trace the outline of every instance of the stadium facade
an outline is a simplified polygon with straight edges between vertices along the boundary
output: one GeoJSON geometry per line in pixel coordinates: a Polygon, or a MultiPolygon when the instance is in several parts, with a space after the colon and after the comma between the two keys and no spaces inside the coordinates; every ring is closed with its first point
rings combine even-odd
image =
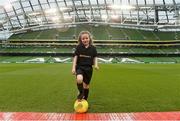
{"type": "Polygon", "coordinates": [[[149,30],[175,31],[180,31],[180,0],[16,0],[7,5],[0,6],[0,31],[14,33],[46,27],[60,27],[66,25],[80,24],[84,23],[101,24],[107,24],[114,25],[117,27],[131,28],[135,28],[149,30]]]}

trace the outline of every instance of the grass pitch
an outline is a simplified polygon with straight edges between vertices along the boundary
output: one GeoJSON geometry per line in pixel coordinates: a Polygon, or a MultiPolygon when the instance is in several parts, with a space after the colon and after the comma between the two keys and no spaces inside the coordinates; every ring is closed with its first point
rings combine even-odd
{"type": "MultiPolygon", "coordinates": [[[[175,111],[180,110],[180,64],[101,64],[99,72],[94,70],[92,81],[90,87],[90,93],[88,101],[90,105],[90,109],[89,112],[127,112],[162,111],[175,111]]],[[[77,94],[77,90],[75,82],[75,77],[71,73],[71,64],[0,64],[0,111],[7,112],[73,112],[73,104],[76,98],[77,94]]]]}

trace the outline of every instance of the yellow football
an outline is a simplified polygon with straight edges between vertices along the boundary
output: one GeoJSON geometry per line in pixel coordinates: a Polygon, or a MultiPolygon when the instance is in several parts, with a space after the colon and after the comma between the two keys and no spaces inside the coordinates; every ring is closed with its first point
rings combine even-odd
{"type": "Polygon", "coordinates": [[[83,113],[87,112],[88,108],[88,102],[84,99],[80,100],[76,100],[74,104],[74,109],[76,113],[83,113]]]}

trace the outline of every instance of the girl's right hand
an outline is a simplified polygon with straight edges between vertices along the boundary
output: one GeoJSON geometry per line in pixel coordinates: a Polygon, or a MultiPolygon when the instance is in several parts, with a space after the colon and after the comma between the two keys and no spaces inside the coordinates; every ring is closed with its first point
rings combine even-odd
{"type": "Polygon", "coordinates": [[[75,75],[76,73],[75,69],[73,68],[72,70],[72,74],[75,75]]]}

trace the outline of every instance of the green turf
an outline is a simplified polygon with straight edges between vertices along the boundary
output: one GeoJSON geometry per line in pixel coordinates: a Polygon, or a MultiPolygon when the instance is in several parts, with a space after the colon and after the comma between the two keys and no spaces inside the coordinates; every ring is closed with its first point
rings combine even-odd
{"type": "MultiPolygon", "coordinates": [[[[180,68],[180,64],[100,64],[100,71],[95,71],[92,80],[90,94],[88,102],[89,102],[90,106],[89,112],[131,112],[154,111],[175,111],[180,110],[180,74],[179,75],[180,68]]],[[[73,104],[77,95],[77,91],[73,75],[71,75],[71,64],[0,64],[0,111],[15,112],[13,111],[23,112],[21,111],[30,112],[73,112],[73,104]]]]}

